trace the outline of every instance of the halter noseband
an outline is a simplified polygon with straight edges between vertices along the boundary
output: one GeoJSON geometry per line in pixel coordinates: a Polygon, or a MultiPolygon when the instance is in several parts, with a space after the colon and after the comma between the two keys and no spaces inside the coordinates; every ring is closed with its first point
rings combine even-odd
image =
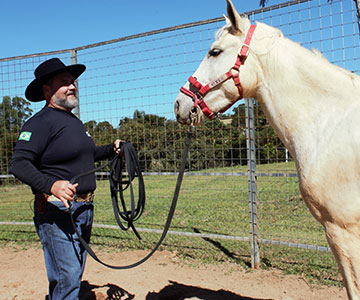
{"type": "Polygon", "coordinates": [[[243,91],[241,85],[239,76],[240,72],[240,66],[243,65],[248,55],[249,46],[255,29],[256,25],[251,24],[250,28],[247,34],[245,41],[238,54],[237,59],[235,64],[228,72],[217,78],[213,80],[204,86],[194,77],[190,76],[188,80],[190,84],[189,90],[183,87],[179,88],[181,92],[188,96],[192,98],[194,102],[194,108],[200,107],[203,113],[210,119],[212,119],[216,117],[218,113],[223,113],[228,109],[237,101],[243,98],[243,91]],[[229,78],[232,78],[236,87],[238,88],[239,94],[239,98],[233,103],[227,106],[218,112],[212,112],[203,99],[206,93],[229,78]],[[234,75],[232,70],[238,71],[234,75]],[[194,93],[191,89],[196,91],[194,93]]]}

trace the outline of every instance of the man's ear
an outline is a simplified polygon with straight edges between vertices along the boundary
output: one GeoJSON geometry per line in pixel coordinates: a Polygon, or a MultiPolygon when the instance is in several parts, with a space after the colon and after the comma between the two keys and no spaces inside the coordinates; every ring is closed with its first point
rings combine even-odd
{"type": "Polygon", "coordinates": [[[46,100],[49,100],[47,99],[51,98],[52,94],[50,86],[46,84],[43,84],[42,86],[42,90],[46,100]]]}

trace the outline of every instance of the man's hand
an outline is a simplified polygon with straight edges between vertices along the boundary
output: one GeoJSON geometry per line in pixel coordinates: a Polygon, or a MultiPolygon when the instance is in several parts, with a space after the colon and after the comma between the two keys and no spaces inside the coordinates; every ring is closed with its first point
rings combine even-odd
{"type": "Polygon", "coordinates": [[[74,196],[76,193],[76,188],[78,187],[78,183],[72,185],[69,181],[65,180],[58,180],[60,181],[55,181],[50,190],[51,194],[58,198],[59,199],[63,202],[66,208],[70,208],[67,201],[73,201],[74,196]]]}
{"type": "Polygon", "coordinates": [[[114,150],[116,154],[119,154],[121,149],[120,148],[121,142],[125,142],[122,140],[118,139],[114,141],[114,150]]]}

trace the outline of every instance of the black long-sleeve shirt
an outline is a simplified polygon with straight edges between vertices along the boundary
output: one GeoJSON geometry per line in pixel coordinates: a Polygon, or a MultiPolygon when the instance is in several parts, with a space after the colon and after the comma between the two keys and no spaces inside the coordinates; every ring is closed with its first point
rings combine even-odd
{"type": "MultiPolygon", "coordinates": [[[[110,144],[105,146],[97,147],[81,121],[73,113],[49,107],[45,107],[24,124],[15,148],[10,164],[10,172],[19,179],[30,186],[34,193],[40,192],[50,194],[50,190],[54,182],[58,180],[69,180],[76,175],[86,172],[94,168],[94,162],[100,160],[114,156],[114,145],[110,144]]],[[[96,190],[96,184],[95,173],[77,179],[79,185],[76,191],[80,194],[96,190]]]]}

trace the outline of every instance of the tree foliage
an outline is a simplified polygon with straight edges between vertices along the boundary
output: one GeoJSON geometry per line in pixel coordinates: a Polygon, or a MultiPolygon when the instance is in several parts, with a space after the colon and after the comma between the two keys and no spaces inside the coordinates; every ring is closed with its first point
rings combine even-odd
{"type": "MultiPolygon", "coordinates": [[[[103,145],[111,143],[118,138],[132,143],[137,151],[141,166],[144,171],[161,172],[174,172],[178,170],[187,133],[187,127],[179,125],[175,120],[169,120],[164,117],[136,110],[131,117],[125,117],[119,120],[118,126],[114,128],[112,124],[106,121],[98,122],[94,120],[89,121],[84,124],[87,130],[97,145],[103,145]]],[[[192,170],[198,170],[247,164],[247,143],[245,110],[244,105],[239,105],[221,119],[211,120],[205,120],[202,125],[193,130],[193,136],[188,166],[192,170]]],[[[0,107],[0,126],[2,173],[7,174],[8,164],[21,127],[25,121],[32,113],[29,102],[19,97],[4,97],[0,107]]],[[[277,161],[283,161],[285,157],[285,149],[269,124],[260,108],[254,106],[256,134],[255,138],[258,163],[267,163],[277,161]]]]}
{"type": "Polygon", "coordinates": [[[7,174],[9,162],[21,128],[27,118],[31,116],[33,111],[30,107],[30,102],[20,97],[15,97],[11,98],[8,96],[4,96],[0,105],[0,146],[1,168],[0,170],[1,174],[7,174]]]}
{"type": "MultiPolygon", "coordinates": [[[[141,166],[144,171],[166,172],[178,170],[186,137],[187,128],[178,124],[176,121],[152,114],[147,114],[142,111],[136,110],[131,118],[125,117],[120,120],[116,130],[107,122],[98,123],[94,121],[87,122],[85,125],[97,144],[111,143],[114,139],[119,138],[132,143],[137,150],[141,166]]],[[[237,165],[247,165],[247,159],[246,122],[244,110],[244,105],[239,105],[229,114],[220,119],[210,121],[206,119],[201,126],[196,127],[193,131],[189,163],[189,169],[194,170],[199,170],[237,165]]],[[[284,147],[268,123],[261,109],[255,105],[256,140],[257,158],[259,163],[268,163],[285,159],[284,154],[284,147]]]]}

